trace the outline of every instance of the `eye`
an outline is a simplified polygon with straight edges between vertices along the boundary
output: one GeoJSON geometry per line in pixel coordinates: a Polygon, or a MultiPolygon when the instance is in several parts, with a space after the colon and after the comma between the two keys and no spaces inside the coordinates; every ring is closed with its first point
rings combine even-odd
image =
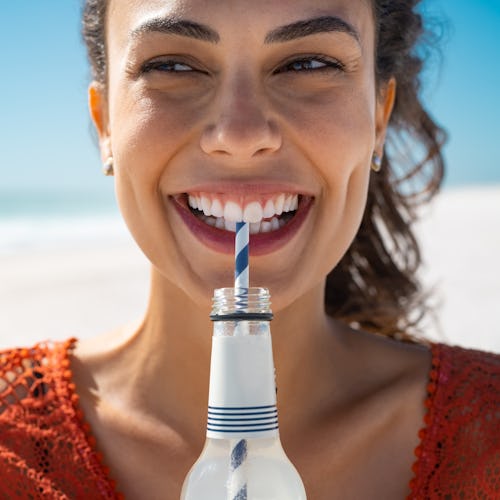
{"type": "Polygon", "coordinates": [[[335,71],[343,71],[344,67],[342,63],[334,59],[317,56],[313,56],[309,57],[304,57],[287,62],[285,65],[277,69],[274,73],[293,72],[312,72],[335,71]]]}
{"type": "Polygon", "coordinates": [[[143,73],[147,73],[153,71],[167,72],[174,73],[191,72],[196,71],[194,68],[187,64],[179,61],[173,60],[154,60],[146,63],[142,66],[141,71],[143,73]]]}

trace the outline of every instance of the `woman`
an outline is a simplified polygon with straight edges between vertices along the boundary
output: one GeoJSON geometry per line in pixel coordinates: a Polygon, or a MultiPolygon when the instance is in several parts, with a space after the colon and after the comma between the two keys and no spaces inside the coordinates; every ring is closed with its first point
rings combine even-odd
{"type": "Polygon", "coordinates": [[[280,433],[284,448],[302,476],[309,499],[493,497],[498,493],[498,415],[499,359],[494,355],[416,341],[413,336],[425,307],[415,273],[419,263],[418,246],[410,229],[418,199],[399,188],[397,178],[418,179],[421,195],[432,196],[441,181],[443,133],[424,110],[418,98],[418,77],[423,63],[414,50],[423,28],[413,1],[309,0],[262,2],[204,2],[86,0],[83,28],[94,76],[89,91],[90,112],[98,133],[105,173],[114,174],[119,205],[131,233],[152,264],[150,302],[140,327],[118,330],[100,339],[8,351],[2,355],[0,426],[0,480],[5,498],[83,498],[178,499],[183,479],[203,447],[210,358],[210,303],[214,288],[230,286],[232,279],[234,221],[243,214],[258,211],[250,244],[251,285],[270,288],[275,318],[272,326],[280,410],[280,433]],[[398,148],[411,147],[425,153],[421,162],[397,157],[398,148]],[[383,150],[388,134],[393,148],[383,150]]]}

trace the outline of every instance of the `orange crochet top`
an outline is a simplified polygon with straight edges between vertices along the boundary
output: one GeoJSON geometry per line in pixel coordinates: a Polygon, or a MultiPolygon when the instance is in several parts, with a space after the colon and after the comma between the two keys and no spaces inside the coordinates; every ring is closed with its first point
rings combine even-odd
{"type": "MultiPolygon", "coordinates": [[[[39,498],[48,499],[111,499],[124,498],[118,493],[100,454],[96,449],[95,442],[78,406],[78,399],[72,379],[70,358],[75,339],[62,343],[43,343],[29,349],[12,349],[0,353],[0,481],[2,498],[17,499],[39,498]]],[[[473,499],[500,499],[500,355],[439,344],[432,344],[432,367],[429,375],[428,394],[425,404],[428,409],[422,429],[419,434],[420,443],[415,451],[414,476],[410,484],[409,499],[462,498],[473,499]]]]}

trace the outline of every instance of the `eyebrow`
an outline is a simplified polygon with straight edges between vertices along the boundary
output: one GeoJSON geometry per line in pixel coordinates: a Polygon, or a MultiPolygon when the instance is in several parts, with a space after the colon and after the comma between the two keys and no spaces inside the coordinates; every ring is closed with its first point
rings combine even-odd
{"type": "Polygon", "coordinates": [[[217,44],[220,40],[218,33],[211,28],[205,25],[187,20],[178,19],[178,18],[161,17],[149,19],[131,32],[131,36],[134,38],[144,33],[159,32],[169,34],[179,35],[217,44]]]}
{"type": "MultiPolygon", "coordinates": [[[[281,43],[321,33],[336,32],[346,33],[351,36],[359,43],[360,39],[358,32],[352,25],[340,18],[335,16],[323,16],[310,19],[298,21],[293,23],[281,26],[269,32],[264,39],[265,44],[281,43]]],[[[132,38],[145,33],[157,32],[178,35],[192,38],[216,44],[220,41],[220,35],[214,30],[206,25],[192,21],[169,17],[151,18],[133,30],[131,34],[132,38]]]]}
{"type": "Polygon", "coordinates": [[[299,21],[286,25],[277,28],[268,33],[264,41],[267,44],[272,43],[285,42],[304,37],[322,33],[333,32],[340,32],[345,33],[351,36],[359,43],[360,39],[358,32],[352,25],[340,18],[335,16],[322,16],[320,17],[299,21]]]}

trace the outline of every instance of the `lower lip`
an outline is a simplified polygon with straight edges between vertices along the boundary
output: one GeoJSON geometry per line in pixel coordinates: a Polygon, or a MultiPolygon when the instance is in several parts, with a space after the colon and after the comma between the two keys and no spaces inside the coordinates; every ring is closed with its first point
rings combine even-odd
{"type": "MultiPolygon", "coordinates": [[[[235,233],[210,226],[199,219],[194,215],[188,207],[185,197],[174,198],[169,196],[169,200],[173,205],[183,221],[195,237],[203,244],[209,248],[220,253],[229,254],[234,254],[234,247],[235,233]]],[[[250,235],[250,239],[249,252],[251,256],[257,256],[271,253],[285,246],[293,237],[298,231],[303,224],[308,214],[313,203],[313,198],[303,196],[295,215],[281,228],[277,230],[264,233],[259,233],[250,235]]]]}

